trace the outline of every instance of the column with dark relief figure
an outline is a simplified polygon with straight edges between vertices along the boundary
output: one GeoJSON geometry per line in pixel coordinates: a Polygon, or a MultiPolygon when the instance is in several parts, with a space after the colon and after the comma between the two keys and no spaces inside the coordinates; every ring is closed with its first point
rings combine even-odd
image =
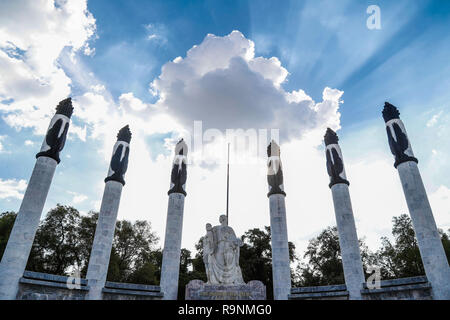
{"type": "Polygon", "coordinates": [[[268,159],[268,169],[267,178],[269,191],[267,195],[269,199],[271,239],[272,255],[273,291],[275,300],[287,300],[291,289],[291,281],[289,251],[287,227],[285,200],[286,193],[284,191],[283,176],[283,172],[280,154],[280,148],[278,144],[272,140],[267,149],[268,159]]]}
{"type": "Polygon", "coordinates": [[[102,290],[106,282],[107,275],[115,228],[121,196],[122,189],[125,184],[124,176],[128,166],[128,160],[130,147],[131,135],[128,125],[120,130],[117,136],[117,141],[114,146],[108,174],[105,180],[105,187],[98,219],[86,277],[90,288],[87,298],[91,300],[97,300],[102,299],[102,290]]]}
{"type": "Polygon", "coordinates": [[[36,156],[36,163],[31,176],[5,250],[0,265],[0,299],[15,299],[18,290],[19,280],[24,273],[30,252],[39,223],[42,212],[55,171],[57,165],[60,161],[59,153],[63,150],[65,143],[71,117],[73,110],[71,97],[61,101],[56,108],[56,112],[53,118],[52,118],[40,151],[36,156]]]}
{"type": "Polygon", "coordinates": [[[172,167],[170,188],[168,192],[169,197],[164,244],[160,286],[164,295],[163,300],[176,300],[178,293],[179,269],[180,265],[181,247],[183,221],[184,205],[186,194],[187,166],[187,157],[188,149],[186,144],[182,138],[177,144],[175,148],[175,155],[172,167]]]}
{"type": "Polygon", "coordinates": [[[326,155],[327,171],[330,178],[329,188],[331,189],[339,238],[345,282],[350,300],[358,300],[362,299],[361,293],[362,285],[365,280],[354,217],[349,190],[349,183],[347,179],[341,149],[338,143],[339,140],[337,134],[328,127],[324,139],[326,150],[326,155]]]}
{"type": "Polygon", "coordinates": [[[382,114],[386,125],[388,140],[391,151],[395,158],[394,166],[398,171],[409,211],[412,221],[427,279],[431,283],[433,298],[450,300],[450,269],[425,189],[418,167],[418,161],[414,154],[404,125],[400,118],[400,114],[397,108],[386,101],[382,114]]]}

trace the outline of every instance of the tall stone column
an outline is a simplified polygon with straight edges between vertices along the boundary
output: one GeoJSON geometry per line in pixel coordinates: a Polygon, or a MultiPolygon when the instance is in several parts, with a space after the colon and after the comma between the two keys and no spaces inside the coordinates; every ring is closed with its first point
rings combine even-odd
{"type": "Polygon", "coordinates": [[[164,300],[177,300],[180,262],[182,233],[184,206],[184,202],[186,194],[185,190],[185,186],[187,178],[187,157],[188,149],[186,144],[182,138],[177,144],[175,148],[175,155],[172,168],[170,189],[168,192],[169,197],[165,236],[161,274],[161,279],[160,283],[161,289],[164,294],[164,300]]]}
{"type": "Polygon", "coordinates": [[[19,210],[0,264],[0,299],[15,299],[17,293],[19,281],[25,270],[29,255],[40,220],[42,212],[55,171],[57,165],[60,161],[59,154],[62,150],[64,146],[69,126],[70,120],[73,110],[71,97],[60,102],[56,108],[56,114],[52,118],[40,151],[36,156],[37,160],[30,179],[19,210]]]}
{"type": "Polygon", "coordinates": [[[116,222],[120,201],[123,186],[125,185],[124,175],[127,169],[130,146],[131,134],[128,125],[120,130],[117,136],[117,141],[114,146],[108,174],[105,180],[105,187],[97,223],[95,234],[88,265],[87,278],[90,288],[87,299],[96,300],[102,299],[102,290],[106,281],[116,222]]]}
{"type": "Polygon", "coordinates": [[[420,252],[426,275],[432,286],[432,291],[434,299],[450,299],[450,269],[427,196],[417,164],[418,160],[414,156],[403,122],[399,118],[400,113],[396,107],[386,101],[383,112],[383,117],[385,121],[390,149],[395,158],[394,166],[398,171],[418,243],[420,252]]]}
{"type": "Polygon", "coordinates": [[[349,292],[349,299],[354,300],[358,300],[362,299],[361,293],[362,285],[365,280],[354,218],[349,190],[349,183],[346,176],[341,149],[338,143],[338,137],[334,131],[328,128],[324,138],[326,149],[327,170],[330,178],[330,182],[329,186],[332,192],[332,196],[334,205],[336,219],[339,236],[339,240],[342,258],[344,276],[347,289],[349,292]]]}
{"type": "Polygon", "coordinates": [[[268,157],[268,173],[267,175],[269,191],[267,195],[269,199],[271,235],[272,259],[273,286],[274,300],[287,300],[291,289],[291,278],[288,240],[286,214],[285,201],[286,194],[284,191],[282,166],[280,156],[280,148],[276,142],[272,140],[267,149],[268,157]]]}

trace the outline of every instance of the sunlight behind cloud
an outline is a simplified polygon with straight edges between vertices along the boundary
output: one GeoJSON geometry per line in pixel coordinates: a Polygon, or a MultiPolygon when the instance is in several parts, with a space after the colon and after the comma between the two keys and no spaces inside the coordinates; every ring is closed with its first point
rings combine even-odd
{"type": "MultiPolygon", "coordinates": [[[[355,49],[348,44],[363,36],[353,29],[336,35],[336,43],[342,46],[348,60],[353,62],[342,66],[331,60],[322,65],[317,64],[334,38],[327,34],[305,34],[306,20],[296,21],[301,17],[311,19],[320,13],[310,8],[288,17],[298,23],[298,35],[284,39],[229,29],[220,36],[205,32],[201,36],[178,51],[174,50],[162,63],[149,59],[148,48],[171,47],[167,25],[150,22],[138,25],[142,33],[145,27],[145,39],[133,43],[127,39],[110,43],[94,54],[107,66],[112,64],[125,78],[111,76],[100,79],[81,57],[95,52],[92,42],[99,26],[87,6],[87,1],[60,1],[56,7],[53,1],[37,0],[25,6],[23,1],[1,2],[0,10],[0,110],[7,126],[18,130],[31,129],[34,134],[44,135],[57,102],[73,94],[74,113],[67,144],[78,146],[64,160],[73,159],[71,176],[64,167],[64,181],[81,181],[93,186],[91,193],[81,187],[66,195],[75,206],[98,210],[104,185],[103,179],[88,177],[84,170],[100,163],[102,177],[106,173],[118,130],[129,123],[132,132],[129,166],[119,212],[119,219],[149,219],[160,237],[164,237],[167,208],[167,197],[174,146],[178,139],[192,135],[194,121],[201,120],[205,130],[211,128],[225,133],[226,129],[280,129],[281,157],[284,166],[289,239],[297,244],[299,253],[306,247],[307,242],[324,228],[335,223],[333,206],[321,143],[326,127],[338,130],[341,126],[341,110],[344,94],[343,88],[333,88],[331,78],[343,82],[376,53],[384,38],[374,35],[374,42],[355,49]],[[298,82],[291,84],[292,77],[299,75],[321,87],[319,91],[313,93],[298,82]],[[153,96],[142,94],[126,82],[135,77],[153,96]],[[276,54],[271,54],[274,42],[281,47],[276,54]],[[314,38],[313,47],[307,45],[309,37],[314,38]],[[149,77],[148,70],[162,70],[149,77]],[[143,50],[143,42],[153,44],[143,50]],[[320,75],[327,80],[317,81],[320,75]]],[[[400,184],[392,163],[382,127],[369,123],[352,129],[346,137],[350,143],[343,147],[358,233],[373,249],[379,245],[379,238],[390,233],[392,216],[407,212],[400,184]]],[[[226,176],[224,138],[205,145],[205,154],[191,149],[188,157],[202,160],[188,166],[187,193],[182,246],[192,249],[204,231],[205,222],[215,223],[225,208],[226,176]]],[[[265,141],[259,147],[259,158],[249,153],[231,164],[230,221],[239,236],[249,229],[269,225],[265,141]]],[[[429,188],[430,199],[439,225],[445,228],[450,224],[448,217],[448,186],[440,183],[429,188]]],[[[25,180],[7,176],[0,180],[0,198],[20,200],[26,187],[25,180]]],[[[429,114],[427,128],[437,130],[440,136],[447,137],[444,113],[429,114]]],[[[321,31],[343,25],[347,18],[318,19],[321,31]]],[[[35,157],[30,148],[40,144],[40,139],[22,136],[20,145],[29,147],[28,157],[35,157]]],[[[446,154],[437,146],[430,166],[440,168],[446,154]]],[[[56,204],[62,196],[51,190],[48,205],[56,204]]],[[[401,18],[401,25],[387,31],[389,37],[405,24],[411,14],[401,18]]],[[[61,182],[54,190],[65,190],[69,187],[61,182]]],[[[346,6],[332,5],[338,12],[345,11],[346,6]]]]}

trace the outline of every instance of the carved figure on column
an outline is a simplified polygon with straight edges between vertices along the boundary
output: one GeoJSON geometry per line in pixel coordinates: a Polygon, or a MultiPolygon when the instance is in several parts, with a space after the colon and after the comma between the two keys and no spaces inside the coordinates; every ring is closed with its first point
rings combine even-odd
{"type": "Polygon", "coordinates": [[[52,118],[40,151],[36,156],[36,158],[43,156],[49,157],[55,159],[58,163],[60,162],[59,153],[63,150],[65,143],[68,131],[71,116],[73,112],[73,108],[70,96],[69,98],[63,100],[58,104],[56,108],[56,112],[53,118],[52,118]]]}
{"type": "Polygon", "coordinates": [[[332,129],[328,128],[327,129],[324,139],[326,147],[326,151],[327,171],[329,175],[330,179],[329,187],[331,188],[334,184],[343,183],[349,185],[349,181],[346,179],[346,175],[341,150],[338,144],[339,139],[336,133],[332,129]]]}
{"type": "Polygon", "coordinates": [[[418,163],[418,160],[414,156],[406,131],[405,127],[403,123],[399,117],[400,113],[397,108],[388,102],[384,102],[386,103],[382,112],[386,125],[388,140],[391,152],[395,157],[395,161],[394,166],[396,169],[398,165],[404,162],[411,161],[418,163]]]}
{"type": "Polygon", "coordinates": [[[173,164],[171,175],[171,182],[170,189],[167,194],[176,193],[180,193],[186,196],[185,186],[187,179],[187,169],[186,165],[188,149],[187,145],[182,138],[177,144],[175,150],[175,156],[173,164]]]}
{"type": "Polygon", "coordinates": [[[268,159],[268,170],[267,177],[269,189],[267,196],[274,194],[280,194],[287,195],[284,191],[283,176],[282,166],[280,156],[280,148],[278,144],[273,140],[272,140],[267,149],[268,159]]]}
{"type": "Polygon", "coordinates": [[[116,181],[122,183],[122,185],[126,185],[125,184],[124,176],[127,170],[128,165],[129,149],[129,145],[131,138],[131,132],[128,125],[120,130],[117,136],[117,141],[114,147],[113,154],[110,164],[108,175],[105,179],[105,182],[110,181],[116,181]]]}

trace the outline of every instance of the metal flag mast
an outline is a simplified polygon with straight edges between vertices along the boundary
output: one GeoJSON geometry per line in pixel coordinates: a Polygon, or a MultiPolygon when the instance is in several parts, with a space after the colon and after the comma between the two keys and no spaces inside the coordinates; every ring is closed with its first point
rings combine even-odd
{"type": "Polygon", "coordinates": [[[226,208],[226,215],[228,223],[229,226],[229,167],[230,147],[230,143],[228,143],[228,152],[227,169],[227,191],[226,208]]]}

